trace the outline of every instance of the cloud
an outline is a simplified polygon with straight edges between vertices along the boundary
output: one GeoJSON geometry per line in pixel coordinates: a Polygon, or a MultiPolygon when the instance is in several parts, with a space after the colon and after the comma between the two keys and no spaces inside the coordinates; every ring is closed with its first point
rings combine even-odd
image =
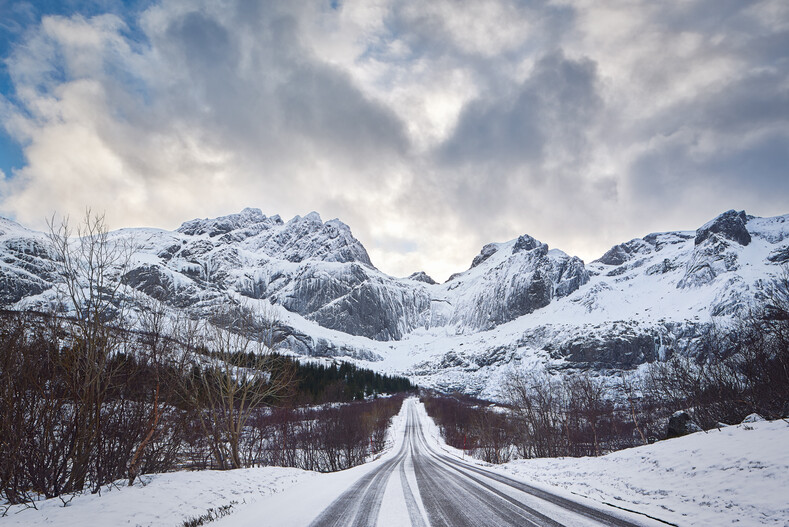
{"type": "Polygon", "coordinates": [[[72,212],[87,204],[112,204],[108,215],[113,223],[146,222],[171,225],[189,217],[239,207],[243,200],[269,195],[266,209],[274,208],[284,194],[293,215],[317,197],[340,191],[340,186],[327,184],[335,178],[364,187],[386,187],[367,180],[368,174],[378,174],[377,163],[402,154],[408,146],[400,119],[389,109],[369,99],[355,87],[346,73],[317,60],[300,47],[298,22],[284,8],[264,18],[246,18],[242,1],[233,9],[159,7],[143,14],[142,24],[149,44],[138,49],[124,39],[122,22],[115,17],[45,17],[40,28],[10,60],[26,110],[14,114],[16,134],[28,141],[29,164],[17,173],[1,206],[25,222],[40,223],[45,210],[72,212]]]}
{"type": "Polygon", "coordinates": [[[745,3],[699,0],[658,6],[652,2],[534,1],[487,0],[483,2],[375,0],[335,5],[323,3],[164,0],[121,9],[114,3],[104,11],[94,2],[63,16],[28,17],[6,61],[14,91],[0,94],[0,116],[8,134],[24,145],[25,165],[4,177],[0,190],[0,212],[37,228],[53,212],[79,214],[86,206],[105,210],[113,226],[151,225],[172,228],[187,219],[233,212],[252,205],[286,217],[314,210],[348,222],[381,269],[400,276],[422,268],[439,280],[467,266],[482,244],[529,233],[557,248],[592,260],[615,243],[658,229],[694,228],[722,210],[738,207],[762,215],[786,213],[789,121],[789,8],[780,0],[745,3]]]}
{"type": "Polygon", "coordinates": [[[540,58],[530,76],[512,92],[491,100],[481,98],[468,104],[461,115],[454,134],[442,145],[440,155],[442,164],[457,166],[472,162],[497,165],[509,168],[542,160],[549,150],[560,148],[575,157],[586,149],[585,133],[602,105],[596,91],[596,75],[594,63],[588,60],[575,61],[566,59],[560,51],[540,58]]]}

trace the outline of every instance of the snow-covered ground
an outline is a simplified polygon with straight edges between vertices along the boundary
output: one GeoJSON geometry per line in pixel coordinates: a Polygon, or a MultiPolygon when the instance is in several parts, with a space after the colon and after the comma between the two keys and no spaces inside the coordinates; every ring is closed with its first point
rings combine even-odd
{"type": "MultiPolygon", "coordinates": [[[[553,492],[558,487],[576,495],[642,513],[679,526],[767,525],[784,527],[789,525],[789,421],[777,420],[737,425],[663,441],[650,445],[624,450],[596,458],[552,458],[514,461],[500,466],[481,464],[511,476],[542,485],[553,492]]],[[[444,447],[460,457],[462,452],[444,447]]]]}
{"type": "MultiPolygon", "coordinates": [[[[671,524],[701,526],[746,525],[789,526],[789,422],[778,420],[737,425],[621,451],[597,458],[569,458],[521,460],[498,466],[479,464],[558,494],[577,499],[587,499],[642,513],[671,524]]],[[[223,525],[282,525],[285,517],[295,526],[301,517],[305,524],[354,482],[395,454],[404,438],[405,415],[401,410],[390,430],[390,446],[387,452],[371,463],[333,474],[318,474],[295,469],[271,467],[220,472],[214,471],[171,473],[144,477],[145,485],[120,486],[106,490],[99,495],[85,495],[74,497],[66,508],[59,499],[38,502],[38,510],[14,508],[0,521],[2,525],[44,525],[77,526],[92,525],[179,526],[186,520],[234,503],[231,514],[217,523],[223,525]]],[[[425,434],[447,452],[461,457],[464,453],[443,444],[432,421],[427,421],[425,434]]]]}
{"type": "Polygon", "coordinates": [[[125,482],[118,482],[118,486],[108,486],[99,494],[84,494],[73,497],[65,507],[60,499],[56,498],[38,502],[36,510],[17,506],[9,510],[7,516],[0,519],[0,524],[32,526],[43,525],[72,526],[76,527],[121,525],[138,526],[179,526],[186,520],[206,514],[208,510],[232,505],[231,511],[253,502],[263,497],[286,489],[304,480],[315,477],[316,473],[293,468],[265,467],[226,471],[201,471],[160,474],[144,476],[132,487],[125,486],[125,482]]]}
{"type": "MultiPolygon", "coordinates": [[[[214,510],[231,505],[229,517],[254,502],[298,485],[306,490],[294,494],[310,497],[314,505],[316,493],[326,495],[326,500],[317,502],[321,507],[331,502],[334,496],[363,473],[370,470],[374,462],[336,473],[325,474],[293,468],[265,467],[224,471],[207,470],[149,475],[144,476],[131,488],[123,481],[107,487],[99,494],[84,494],[75,496],[69,500],[67,506],[58,498],[36,502],[37,509],[15,506],[9,509],[5,517],[0,517],[0,525],[38,526],[43,525],[71,527],[128,525],[138,527],[157,526],[179,527],[187,520],[207,514],[210,508],[214,510]]],[[[405,416],[402,410],[392,421],[387,438],[387,447],[384,453],[375,456],[376,463],[385,458],[402,442],[405,416]]],[[[297,503],[295,507],[300,508],[307,518],[315,516],[320,509],[306,507],[297,503]]]]}

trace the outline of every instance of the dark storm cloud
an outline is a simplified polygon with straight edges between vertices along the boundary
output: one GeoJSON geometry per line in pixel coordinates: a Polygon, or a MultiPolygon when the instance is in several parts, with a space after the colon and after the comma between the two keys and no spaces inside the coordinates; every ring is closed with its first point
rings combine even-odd
{"type": "MultiPolygon", "coordinates": [[[[727,196],[731,203],[747,199],[750,206],[760,205],[778,209],[786,206],[789,189],[789,62],[784,47],[784,57],[777,60],[775,42],[781,42],[787,37],[782,33],[770,39],[758,38],[762,52],[751,71],[741,71],[737,77],[691,100],[672,105],[631,129],[645,144],[653,137],[662,138],[635,159],[629,170],[630,178],[637,198],[659,207],[674,196],[689,192],[705,192],[710,196],[727,196]]],[[[753,55],[758,51],[748,46],[747,55],[753,55]]]]}
{"type": "Polygon", "coordinates": [[[344,72],[329,66],[312,56],[299,39],[298,21],[293,13],[272,7],[264,16],[251,16],[246,2],[239,2],[224,25],[206,13],[194,12],[173,20],[158,46],[171,51],[170,64],[183,63],[188,70],[181,89],[166,88],[172,104],[188,106],[176,114],[198,116],[204,127],[217,129],[213,139],[227,146],[242,147],[277,157],[306,155],[339,156],[358,162],[393,151],[402,152],[408,147],[401,122],[391,110],[368,99],[344,72]],[[255,43],[252,47],[243,47],[251,38],[255,43]]]}
{"type": "Polygon", "coordinates": [[[667,203],[685,203],[687,196],[695,198],[708,215],[714,214],[722,200],[733,204],[746,201],[750,207],[786,207],[786,200],[789,195],[789,135],[774,132],[743,144],[733,141],[730,147],[704,155],[693,152],[693,139],[686,136],[680,141],[667,144],[639,157],[631,168],[634,175],[633,181],[639,201],[655,208],[665,207],[667,203]]]}
{"type": "MultiPolygon", "coordinates": [[[[527,79],[499,97],[482,96],[465,107],[453,133],[435,154],[435,169],[429,182],[451,210],[463,210],[458,220],[472,232],[479,233],[477,243],[510,237],[536,227],[533,219],[541,217],[545,220],[576,223],[575,214],[550,212],[550,203],[560,197],[565,201],[574,201],[584,193],[599,203],[616,195],[616,183],[588,183],[579,177],[588,157],[590,136],[603,106],[598,90],[598,82],[595,64],[587,59],[571,60],[558,51],[539,58],[527,79]]],[[[574,213],[583,214],[582,207],[576,207],[574,213]]]]}
{"type": "Polygon", "coordinates": [[[588,60],[575,61],[565,58],[561,51],[540,58],[532,74],[511,94],[492,100],[482,98],[472,102],[464,109],[454,133],[441,148],[439,156],[442,163],[452,167],[469,163],[493,164],[505,168],[538,162],[543,158],[547,141],[563,142],[566,147],[580,154],[585,150],[585,130],[600,109],[601,101],[596,91],[596,73],[594,63],[588,60]]]}
{"type": "Polygon", "coordinates": [[[211,72],[213,77],[226,71],[232,71],[238,59],[238,50],[232,45],[228,30],[213,19],[199,12],[190,12],[182,18],[173,21],[169,26],[165,35],[176,45],[187,59],[187,64],[203,75],[207,72],[211,72]]]}

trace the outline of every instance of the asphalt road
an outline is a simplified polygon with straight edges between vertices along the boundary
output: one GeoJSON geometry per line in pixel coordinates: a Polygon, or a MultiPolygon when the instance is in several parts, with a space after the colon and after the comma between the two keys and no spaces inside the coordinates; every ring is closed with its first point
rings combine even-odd
{"type": "Polygon", "coordinates": [[[397,453],[357,480],[317,516],[310,526],[317,527],[342,526],[380,526],[399,525],[428,526],[573,526],[599,525],[629,527],[661,524],[647,518],[601,505],[581,503],[464,461],[448,454],[426,436],[426,416],[413,400],[407,400],[405,436],[397,453]]]}

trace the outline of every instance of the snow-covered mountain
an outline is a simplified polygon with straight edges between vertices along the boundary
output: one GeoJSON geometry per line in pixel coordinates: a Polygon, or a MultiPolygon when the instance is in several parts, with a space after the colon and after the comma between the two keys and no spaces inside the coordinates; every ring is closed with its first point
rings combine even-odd
{"type": "MultiPolygon", "coordinates": [[[[508,242],[487,244],[467,269],[439,285],[423,272],[399,279],[377,270],[349,227],[337,219],[323,222],[317,212],[285,222],[278,216],[267,217],[259,209],[247,209],[221,218],[190,220],[174,231],[155,229],[124,229],[111,233],[113,242],[124,240],[135,247],[131,268],[118,276],[131,300],[133,291],[161,300],[173,309],[205,314],[224,302],[260,302],[277,306],[280,320],[280,345],[298,354],[343,356],[370,362],[372,367],[409,373],[417,382],[495,396],[498,377],[514,365],[543,363],[555,368],[577,367],[609,370],[630,369],[677,351],[691,350],[704,325],[719,317],[727,317],[746,309],[789,260],[789,215],[764,219],[729,210],[695,231],[657,233],[619,244],[588,265],[527,235],[508,242]]],[[[53,299],[59,270],[45,235],[0,218],[0,306],[13,309],[42,309],[53,299]]]]}

